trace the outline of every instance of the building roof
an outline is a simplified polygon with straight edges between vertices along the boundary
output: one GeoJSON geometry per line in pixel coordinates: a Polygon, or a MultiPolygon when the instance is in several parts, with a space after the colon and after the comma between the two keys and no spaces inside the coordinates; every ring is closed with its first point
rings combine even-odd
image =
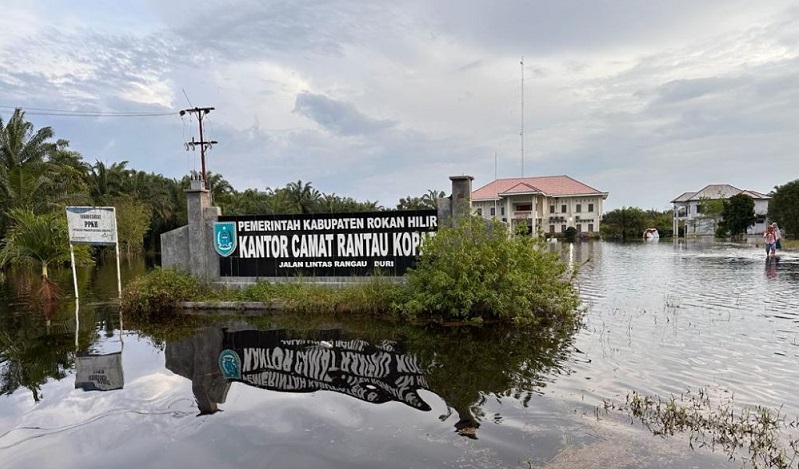
{"type": "Polygon", "coordinates": [[[679,196],[671,201],[671,203],[680,202],[685,202],[689,200],[697,192],[685,192],[679,196]]]}
{"type": "Polygon", "coordinates": [[[741,191],[745,194],[748,195],[754,199],[771,199],[771,197],[765,194],[755,191],[749,190],[748,190],[741,191]]]}
{"type": "Polygon", "coordinates": [[[698,192],[685,192],[671,201],[671,203],[682,202],[697,201],[703,199],[727,199],[737,194],[744,193],[754,199],[770,199],[770,197],[757,191],[747,190],[742,190],[728,184],[711,184],[706,186],[698,192]]]}
{"type": "Polygon", "coordinates": [[[494,200],[498,198],[514,195],[539,194],[556,197],[565,196],[577,196],[581,195],[592,196],[600,196],[607,198],[608,193],[599,191],[568,176],[554,176],[498,179],[472,192],[472,200],[494,200]]]}

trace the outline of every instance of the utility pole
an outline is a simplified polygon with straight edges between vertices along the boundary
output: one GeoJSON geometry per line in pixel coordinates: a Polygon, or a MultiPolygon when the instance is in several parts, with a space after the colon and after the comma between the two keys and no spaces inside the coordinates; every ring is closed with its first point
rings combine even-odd
{"type": "Polygon", "coordinates": [[[201,156],[201,178],[204,189],[209,189],[206,177],[206,167],[205,152],[206,148],[210,149],[213,145],[219,143],[214,140],[208,141],[204,141],[203,136],[203,117],[211,111],[215,109],[214,107],[207,107],[201,108],[195,107],[189,109],[181,110],[179,115],[183,116],[186,114],[196,114],[199,125],[199,141],[195,141],[193,137],[191,141],[185,144],[187,152],[189,149],[194,150],[196,146],[200,146],[201,156]]]}

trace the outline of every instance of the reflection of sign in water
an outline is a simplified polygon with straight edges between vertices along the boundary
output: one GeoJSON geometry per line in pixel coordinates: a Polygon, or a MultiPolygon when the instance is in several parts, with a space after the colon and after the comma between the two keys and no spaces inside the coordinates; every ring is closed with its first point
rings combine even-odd
{"type": "Polygon", "coordinates": [[[396,344],[390,341],[376,346],[361,340],[338,340],[320,341],[286,338],[284,331],[251,331],[225,332],[222,352],[219,358],[220,369],[224,375],[233,369],[229,363],[237,361],[229,355],[233,352],[240,363],[241,381],[252,386],[273,390],[289,392],[311,392],[319,390],[328,390],[349,395],[368,402],[378,403],[398,401],[420,410],[430,410],[430,406],[422,400],[416,391],[428,387],[424,376],[413,356],[395,351],[396,344]]]}
{"type": "Polygon", "coordinates": [[[219,367],[222,372],[224,378],[229,379],[241,379],[241,361],[237,353],[231,350],[227,349],[222,351],[219,357],[219,367]]]}
{"type": "Polygon", "coordinates": [[[86,356],[80,356],[76,357],[76,377],[75,388],[81,388],[85,391],[91,391],[95,390],[104,391],[119,389],[123,388],[124,382],[121,351],[113,354],[86,356]]]}

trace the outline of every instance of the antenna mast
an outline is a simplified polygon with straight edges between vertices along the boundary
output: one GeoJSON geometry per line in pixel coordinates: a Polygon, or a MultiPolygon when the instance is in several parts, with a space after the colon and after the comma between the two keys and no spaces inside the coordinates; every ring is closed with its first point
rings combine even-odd
{"type": "Polygon", "coordinates": [[[494,177],[495,175],[494,184],[495,190],[496,192],[494,200],[494,218],[498,218],[497,213],[498,192],[497,179],[497,153],[495,149],[495,172],[494,177]]]}
{"type": "Polygon", "coordinates": [[[524,177],[524,60],[522,55],[520,64],[521,66],[521,125],[520,132],[521,148],[520,152],[521,158],[521,177],[524,177]]]}

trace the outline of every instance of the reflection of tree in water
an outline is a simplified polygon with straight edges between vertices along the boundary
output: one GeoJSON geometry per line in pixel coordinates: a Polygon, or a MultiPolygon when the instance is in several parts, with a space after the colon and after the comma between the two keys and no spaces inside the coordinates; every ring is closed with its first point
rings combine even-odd
{"type": "MultiPolygon", "coordinates": [[[[37,402],[42,398],[40,391],[42,385],[51,379],[59,380],[65,378],[74,366],[75,353],[74,306],[72,301],[62,301],[47,309],[43,309],[35,303],[30,303],[28,295],[33,292],[33,284],[27,275],[10,276],[0,292],[0,301],[3,305],[0,311],[0,394],[11,394],[21,387],[31,391],[33,399],[37,402]]],[[[95,331],[93,322],[90,329],[81,331],[80,340],[84,345],[92,342],[95,331]]]]}
{"type": "Polygon", "coordinates": [[[459,419],[455,426],[458,434],[476,439],[476,431],[484,414],[482,408],[488,395],[518,399],[526,406],[534,393],[540,392],[552,375],[562,368],[564,359],[569,355],[574,328],[570,326],[555,330],[537,329],[523,329],[497,325],[479,327],[429,328],[408,338],[408,350],[416,356],[423,367],[430,389],[442,398],[458,415],[459,419]]]}
{"type": "Polygon", "coordinates": [[[32,312],[25,312],[21,314],[8,314],[3,316],[0,337],[0,394],[11,394],[20,387],[29,389],[37,403],[41,398],[40,389],[50,378],[60,380],[67,376],[74,363],[74,333],[63,327],[46,327],[43,315],[32,312]]]}

